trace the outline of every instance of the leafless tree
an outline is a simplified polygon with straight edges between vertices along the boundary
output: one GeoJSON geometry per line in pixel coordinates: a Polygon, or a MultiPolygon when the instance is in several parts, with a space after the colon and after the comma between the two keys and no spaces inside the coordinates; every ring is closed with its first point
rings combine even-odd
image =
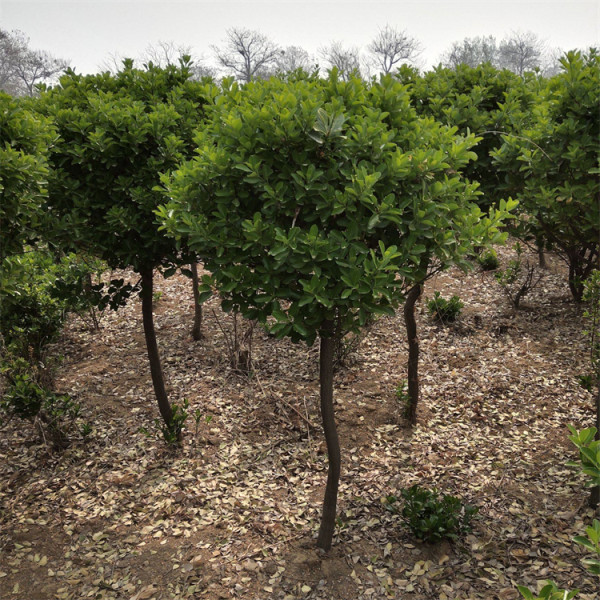
{"type": "Polygon", "coordinates": [[[33,50],[29,49],[29,39],[21,32],[16,30],[11,32],[0,30],[0,89],[14,95],[34,95],[38,83],[49,83],[59,74],[66,69],[68,65],[67,61],[56,58],[45,51],[33,50]]]}
{"type": "MultiPolygon", "coordinates": [[[[191,59],[190,70],[192,74],[192,78],[198,80],[204,77],[214,77],[216,73],[215,69],[205,65],[202,58],[194,56],[192,46],[179,45],[171,41],[158,41],[157,43],[148,45],[142,54],[133,61],[137,66],[146,65],[150,63],[158,67],[164,68],[170,65],[178,66],[184,57],[188,57],[191,59]]],[[[106,70],[114,74],[123,69],[123,62],[126,57],[118,54],[110,54],[108,58],[100,65],[101,69],[106,70]]]]}
{"type": "Polygon", "coordinates": [[[361,76],[361,63],[359,50],[355,47],[344,48],[340,42],[336,41],[327,46],[323,47],[319,49],[319,53],[326,62],[328,68],[336,68],[340,76],[344,81],[348,81],[353,75],[361,76]]]}
{"type": "Polygon", "coordinates": [[[214,52],[219,65],[244,82],[248,82],[272,70],[281,54],[280,48],[267,37],[259,32],[243,28],[232,28],[227,31],[227,40],[223,48],[211,46],[214,52]]]}
{"type": "Polygon", "coordinates": [[[172,41],[159,41],[155,43],[148,45],[138,60],[145,64],[151,62],[155,65],[161,68],[171,65],[178,65],[180,59],[184,56],[192,56],[192,50],[191,46],[179,45],[172,41]]]}
{"type": "Polygon", "coordinates": [[[179,65],[181,59],[187,56],[191,58],[191,64],[190,68],[193,79],[200,79],[204,77],[213,77],[217,74],[215,69],[205,65],[203,59],[195,55],[191,46],[182,45],[178,45],[172,41],[159,41],[155,44],[149,45],[141,56],[140,61],[144,64],[150,62],[162,68],[171,65],[179,65]]]}
{"type": "Polygon", "coordinates": [[[454,42],[449,50],[443,55],[442,60],[443,65],[449,68],[457,68],[459,65],[464,64],[474,68],[483,63],[489,63],[497,67],[499,66],[499,49],[496,40],[493,36],[479,36],[481,37],[466,38],[459,42],[454,42]]]}
{"type": "Polygon", "coordinates": [[[385,28],[381,29],[373,41],[369,44],[368,49],[378,70],[384,73],[390,73],[393,67],[401,62],[412,63],[415,61],[422,50],[421,44],[414,38],[407,35],[405,31],[400,31],[386,24],[385,28]]]}
{"type": "Polygon", "coordinates": [[[508,69],[522,76],[526,71],[530,71],[540,67],[542,63],[545,48],[543,43],[536,34],[529,32],[512,32],[510,36],[502,40],[499,49],[499,54],[500,66],[508,69]]]}
{"type": "Polygon", "coordinates": [[[276,71],[280,73],[286,73],[294,71],[301,68],[308,71],[316,67],[316,61],[311,58],[307,51],[300,47],[296,46],[289,46],[281,50],[281,51],[275,62],[276,71]]]}

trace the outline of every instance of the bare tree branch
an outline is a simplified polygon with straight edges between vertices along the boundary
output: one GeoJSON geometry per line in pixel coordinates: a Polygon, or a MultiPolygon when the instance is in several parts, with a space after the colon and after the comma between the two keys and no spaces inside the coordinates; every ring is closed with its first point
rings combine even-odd
{"type": "Polygon", "coordinates": [[[400,62],[407,62],[411,63],[415,61],[422,50],[421,44],[416,39],[409,36],[403,31],[399,31],[387,24],[384,29],[380,30],[374,40],[369,44],[368,49],[375,61],[379,70],[385,74],[390,73],[393,67],[400,62]]]}
{"type": "Polygon", "coordinates": [[[319,49],[319,53],[326,62],[328,67],[337,69],[342,80],[347,81],[354,75],[361,77],[361,69],[359,49],[355,47],[344,48],[340,41],[334,41],[328,46],[323,47],[319,49]]]}
{"type": "Polygon", "coordinates": [[[499,47],[500,59],[500,66],[508,69],[522,76],[526,71],[530,71],[541,66],[544,49],[544,44],[533,32],[512,32],[508,38],[503,39],[499,47]]]}
{"type": "Polygon", "coordinates": [[[0,89],[12,95],[28,95],[32,96],[36,93],[35,86],[39,83],[52,81],[60,73],[66,69],[68,65],[67,61],[53,57],[48,52],[29,49],[29,39],[21,32],[16,30],[11,32],[0,29],[0,89]]]}
{"type": "Polygon", "coordinates": [[[219,65],[244,82],[249,82],[267,72],[276,65],[277,60],[281,55],[281,50],[277,45],[264,35],[259,32],[242,28],[232,28],[227,31],[228,38],[224,48],[212,46],[219,65]]]}

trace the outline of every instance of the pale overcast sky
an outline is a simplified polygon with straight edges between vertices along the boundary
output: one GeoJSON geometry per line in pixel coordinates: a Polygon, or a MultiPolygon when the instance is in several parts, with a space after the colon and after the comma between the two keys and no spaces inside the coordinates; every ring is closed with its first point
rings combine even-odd
{"type": "Polygon", "coordinates": [[[0,0],[0,29],[20,30],[29,36],[31,48],[46,50],[58,57],[68,59],[77,72],[94,72],[111,54],[136,57],[150,44],[161,40],[189,46],[208,63],[212,62],[211,44],[221,45],[228,27],[243,27],[259,30],[281,45],[299,45],[316,56],[319,47],[337,39],[347,45],[365,47],[381,27],[388,24],[406,32],[420,41],[425,50],[421,58],[424,68],[436,64],[452,42],[479,35],[493,35],[499,40],[513,30],[534,32],[551,48],[559,47],[564,50],[600,45],[600,0],[468,0],[374,1],[370,2],[277,0],[269,2],[222,0],[81,0],[73,1],[51,0],[0,0]]]}

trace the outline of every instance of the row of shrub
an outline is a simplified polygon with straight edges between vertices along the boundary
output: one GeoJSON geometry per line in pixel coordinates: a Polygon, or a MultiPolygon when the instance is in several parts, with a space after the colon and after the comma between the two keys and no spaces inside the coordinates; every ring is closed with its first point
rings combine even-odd
{"type": "MultiPolygon", "coordinates": [[[[138,273],[145,336],[156,399],[169,441],[180,441],[185,407],[170,404],[164,383],[153,321],[153,278],[157,269],[167,277],[183,266],[202,261],[209,272],[200,285],[199,301],[217,292],[224,309],[262,323],[273,335],[320,345],[321,408],[329,455],[329,473],[318,545],[330,547],[335,519],[340,460],[332,401],[335,342],[358,331],[376,314],[392,314],[403,304],[409,349],[407,389],[410,423],[415,423],[419,396],[417,335],[414,308],[428,278],[452,265],[467,270],[478,253],[483,264],[494,264],[490,247],[507,239],[507,228],[523,242],[558,253],[569,265],[568,285],[577,302],[598,260],[597,165],[600,131],[597,103],[600,58],[594,50],[562,57],[563,72],[548,80],[534,74],[521,78],[485,65],[477,68],[439,69],[423,75],[406,67],[377,81],[342,80],[334,70],[326,79],[300,71],[242,86],[230,80],[197,82],[190,79],[190,66],[184,58],[179,66],[135,68],[129,60],[118,73],[81,76],[69,70],[56,88],[43,90],[38,98],[18,101],[0,94],[1,227],[3,232],[1,288],[10,302],[37,305],[41,300],[64,316],[69,278],[26,291],[27,301],[10,291],[20,277],[17,264],[27,249],[57,248],[60,255],[93,256],[111,268],[129,268],[138,273]]],[[[39,362],[41,347],[56,335],[40,314],[40,324],[23,324],[16,315],[5,336],[16,356],[31,355],[39,362]],[[40,341],[23,343],[22,336],[28,326],[40,341]]],[[[90,303],[116,307],[135,290],[115,279],[103,287],[88,284],[90,303]]],[[[498,273],[498,281],[508,290],[524,273],[520,250],[516,262],[498,273]]],[[[437,311],[460,310],[460,300],[434,298],[437,311]]],[[[511,299],[516,307],[524,294],[519,286],[511,299]]],[[[85,298],[83,283],[74,298],[85,298]]]]}

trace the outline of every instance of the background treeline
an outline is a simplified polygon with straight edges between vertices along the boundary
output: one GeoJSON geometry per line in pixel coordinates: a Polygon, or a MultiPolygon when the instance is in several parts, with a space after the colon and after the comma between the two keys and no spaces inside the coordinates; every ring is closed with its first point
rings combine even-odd
{"type": "MultiPolygon", "coordinates": [[[[415,423],[419,394],[417,322],[414,309],[427,279],[453,265],[465,270],[510,234],[540,252],[554,251],[568,266],[568,285],[575,303],[589,298],[591,329],[597,333],[600,187],[598,171],[600,128],[598,101],[600,58],[593,49],[561,56],[559,73],[548,78],[539,72],[499,69],[492,65],[440,67],[422,75],[415,67],[388,62],[390,72],[378,78],[362,79],[358,70],[335,67],[324,76],[300,67],[266,79],[267,62],[255,70],[248,61],[235,79],[196,78],[189,56],[180,57],[177,65],[149,62],[140,68],[127,59],[117,71],[83,76],[68,69],[54,88],[39,87],[36,97],[0,96],[0,225],[2,229],[0,331],[2,335],[3,408],[6,415],[31,421],[59,448],[72,436],[87,435],[91,425],[78,423],[77,405],[53,389],[49,344],[56,339],[68,312],[82,314],[98,327],[97,309],[118,306],[139,291],[151,374],[165,440],[177,445],[185,427],[186,407],[168,400],[153,321],[153,278],[157,271],[168,277],[180,268],[192,277],[199,312],[205,298],[218,293],[224,309],[261,324],[275,336],[311,344],[319,339],[321,409],[330,462],[318,546],[328,550],[333,536],[341,456],[334,419],[333,372],[336,343],[366,326],[373,317],[403,308],[409,346],[406,418],[415,423]],[[130,268],[138,282],[128,283],[110,272],[130,268]],[[194,277],[196,263],[202,262],[208,273],[199,284],[194,277]]],[[[591,384],[598,386],[598,338],[591,336],[591,384]]],[[[524,285],[516,266],[503,285],[524,285]]],[[[589,449],[595,430],[579,442],[589,449]]],[[[597,486],[591,503],[598,504],[597,486]]]]}
{"type": "MultiPolygon", "coordinates": [[[[177,65],[180,57],[186,55],[192,58],[191,71],[194,78],[233,76],[245,82],[258,78],[265,78],[301,68],[310,72],[321,70],[321,74],[332,68],[337,68],[342,78],[358,75],[365,78],[393,72],[403,63],[422,68],[423,44],[404,31],[386,24],[365,48],[347,46],[336,40],[320,47],[316,55],[312,55],[300,46],[280,46],[259,31],[236,27],[228,29],[221,45],[211,47],[211,58],[196,54],[191,47],[171,41],[159,41],[148,46],[135,57],[127,57],[114,54],[107,57],[98,68],[115,72],[119,70],[125,58],[133,58],[138,66],[151,62],[157,66],[177,65]]],[[[514,31],[499,40],[492,36],[477,36],[454,42],[439,59],[439,66],[454,68],[463,65],[474,67],[484,63],[522,75],[531,70],[549,76],[558,73],[561,50],[549,47],[534,32],[514,31]]],[[[55,82],[59,74],[69,66],[69,60],[55,57],[46,51],[32,49],[26,35],[19,30],[9,31],[0,28],[0,89],[12,95],[32,95],[36,93],[35,84],[55,82]]]]}

